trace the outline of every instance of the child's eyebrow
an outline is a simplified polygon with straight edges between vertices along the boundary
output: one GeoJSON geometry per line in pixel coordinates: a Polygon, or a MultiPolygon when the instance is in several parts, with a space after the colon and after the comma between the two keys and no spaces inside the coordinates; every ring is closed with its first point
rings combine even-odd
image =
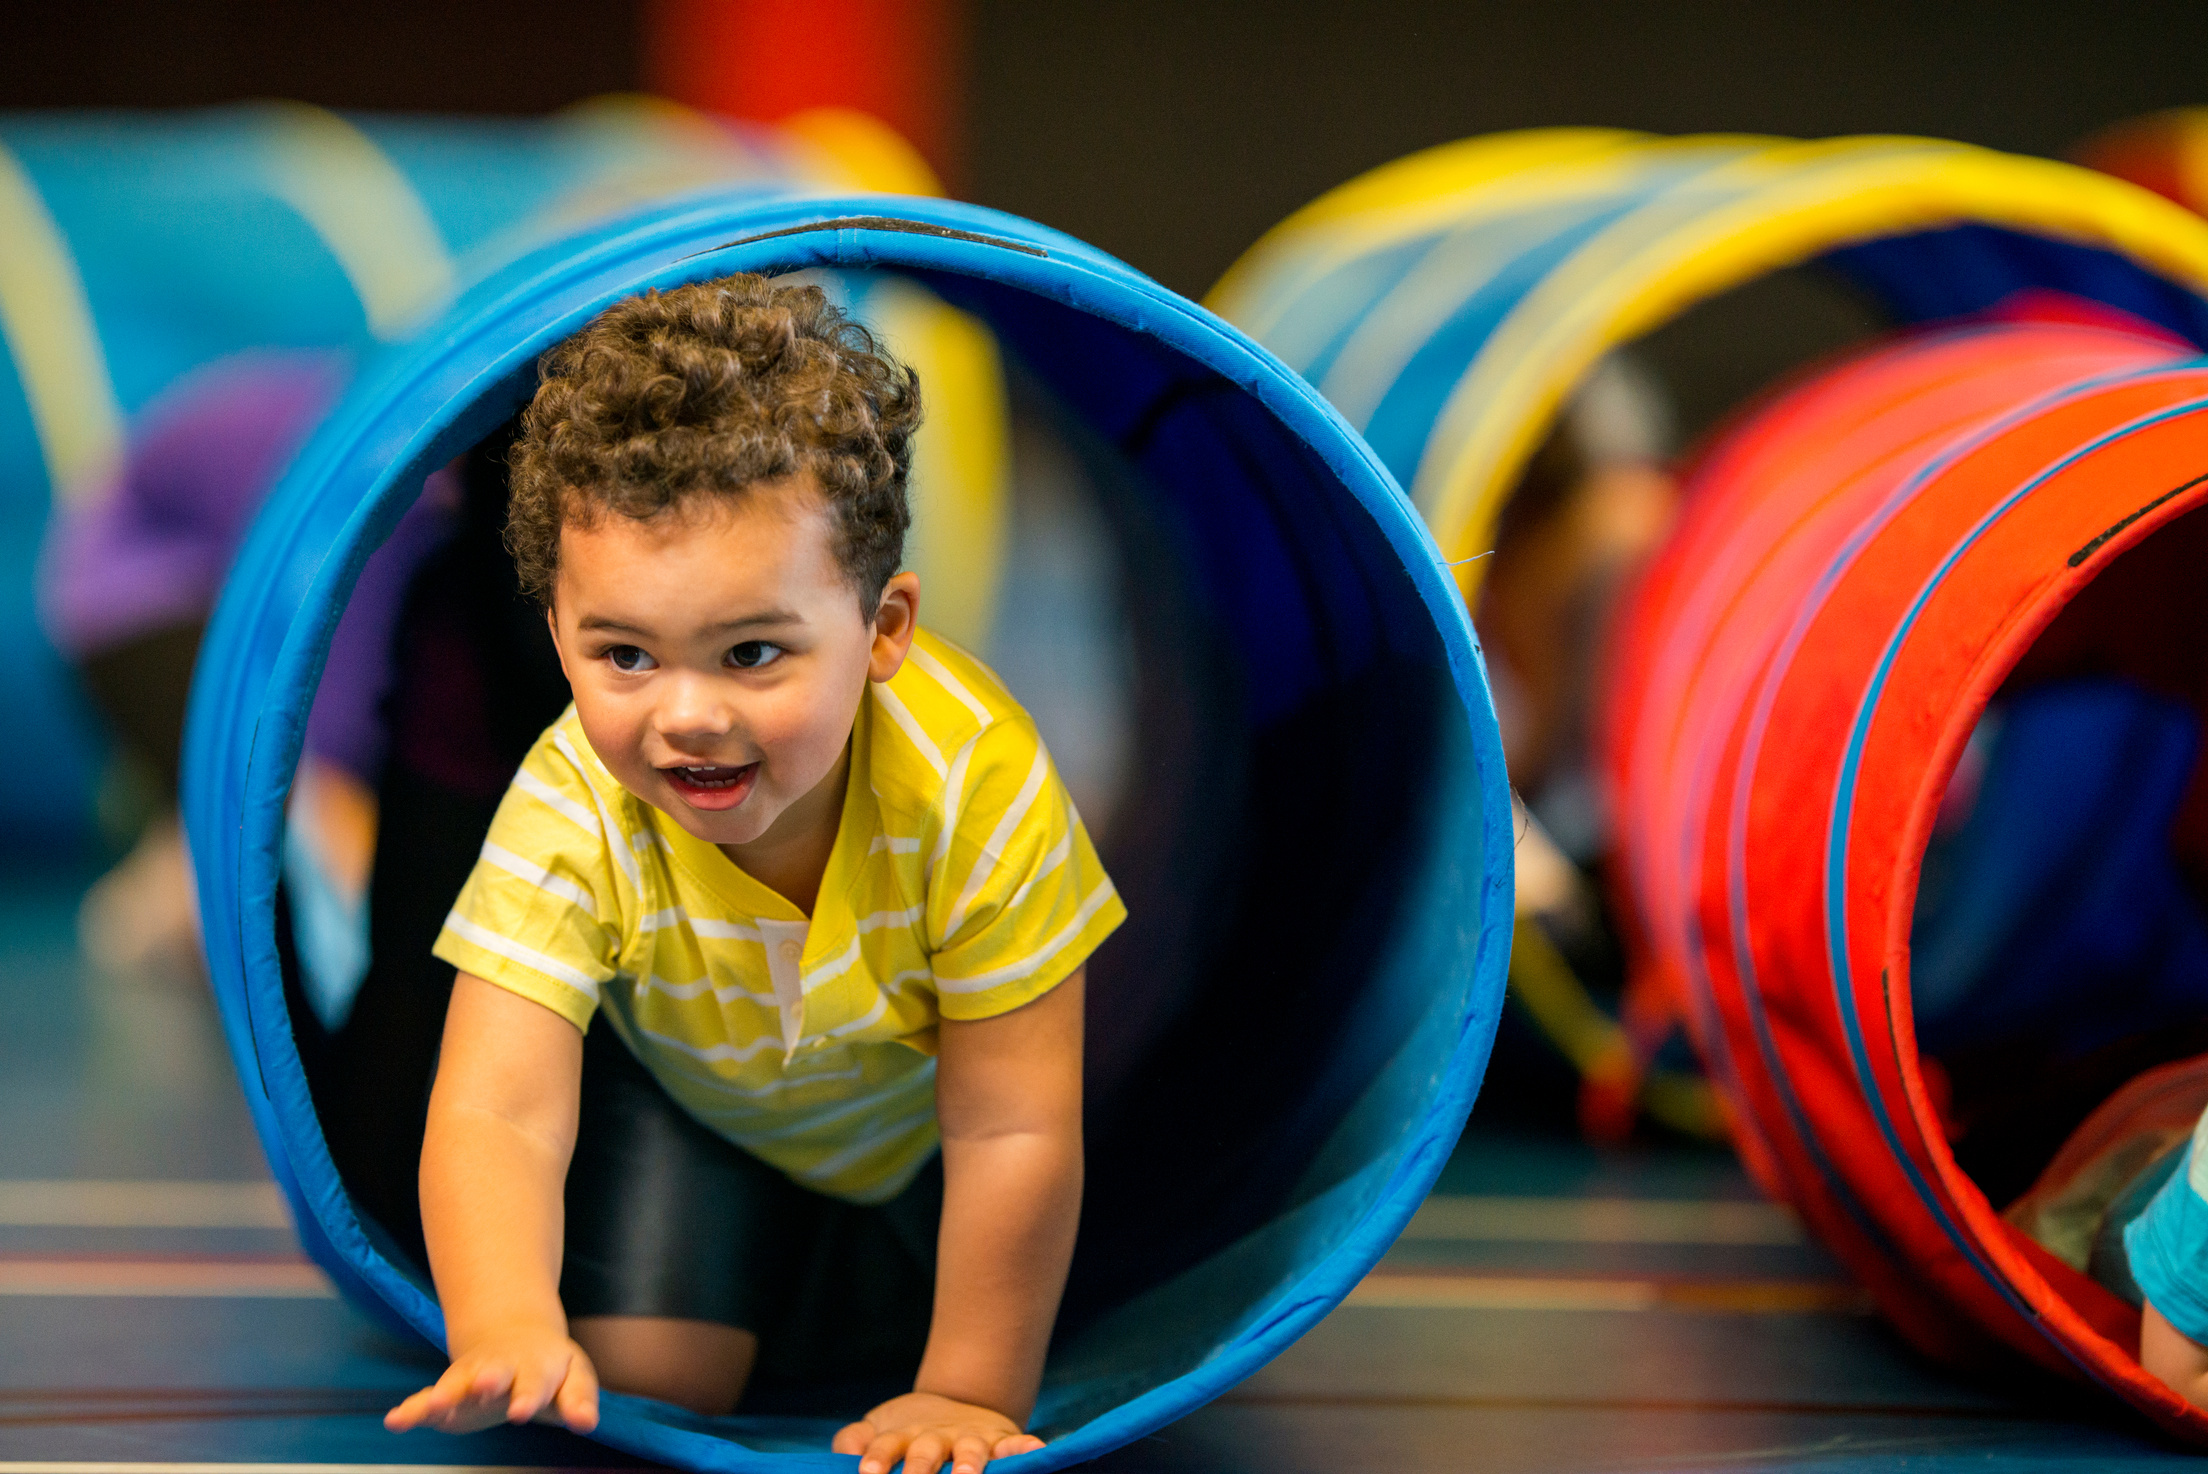
{"type": "Polygon", "coordinates": [[[720,622],[708,628],[724,633],[753,627],[789,625],[803,623],[802,616],[792,611],[775,608],[720,622]]]}
{"type": "MultiPolygon", "coordinates": [[[[763,626],[778,626],[802,623],[802,617],[794,612],[777,608],[745,615],[734,619],[714,623],[704,628],[717,633],[725,633],[763,626]]],[[[602,631],[638,635],[650,635],[650,630],[613,617],[592,614],[580,617],[577,628],[583,631],[602,631]]]]}
{"type": "Polygon", "coordinates": [[[578,629],[586,631],[606,631],[639,635],[649,634],[644,628],[605,616],[593,615],[586,615],[578,620],[578,629]]]}

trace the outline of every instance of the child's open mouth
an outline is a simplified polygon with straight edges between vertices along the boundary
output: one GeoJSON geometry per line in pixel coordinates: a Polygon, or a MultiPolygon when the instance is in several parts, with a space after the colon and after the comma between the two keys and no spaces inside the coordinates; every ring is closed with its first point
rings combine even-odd
{"type": "Polygon", "coordinates": [[[759,765],[755,762],[740,766],[715,766],[681,765],[665,767],[660,770],[679,795],[692,807],[703,810],[727,810],[741,804],[755,786],[759,765]]]}

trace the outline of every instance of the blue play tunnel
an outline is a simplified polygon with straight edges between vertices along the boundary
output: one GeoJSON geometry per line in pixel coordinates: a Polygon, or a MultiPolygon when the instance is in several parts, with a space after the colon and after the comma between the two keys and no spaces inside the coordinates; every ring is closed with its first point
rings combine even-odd
{"type": "MultiPolygon", "coordinates": [[[[1079,1246],[1034,1425],[1052,1442],[1023,1466],[1060,1468],[1146,1434],[1248,1375],[1338,1303],[1383,1252],[1431,1185],[1471,1106],[1498,1016],[1512,916],[1511,825],[1502,755],[1479,657],[1454,584],[1388,472],[1313,390],[1233,328],[1098,251],[1020,219],[946,202],[875,196],[840,201],[733,192],[657,207],[536,251],[472,289],[425,332],[375,361],[304,451],[251,534],[204,644],[187,739],[184,794],[211,967],[250,1106],[309,1249],[349,1297],[442,1344],[442,1319],[397,1223],[379,1222],[331,1141],[388,1123],[335,1119],[279,904],[286,798],[328,646],[362,566],[436,469],[497,434],[533,392],[538,355],[621,296],[738,271],[900,272],[986,323],[1102,490],[1134,656],[1133,784],[1100,844],[1132,917],[1090,964],[1089,1186],[1079,1246]]],[[[849,1465],[824,1451],[833,1420],[752,1412],[710,1421],[636,1398],[608,1397],[599,1436],[617,1447],[700,1470],[849,1465]]],[[[409,810],[386,804],[384,848],[406,841],[409,810]]]]}

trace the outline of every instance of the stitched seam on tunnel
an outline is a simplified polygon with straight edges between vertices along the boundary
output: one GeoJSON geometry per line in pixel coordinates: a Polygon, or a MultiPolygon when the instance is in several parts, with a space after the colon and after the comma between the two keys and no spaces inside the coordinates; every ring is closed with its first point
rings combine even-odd
{"type": "Polygon", "coordinates": [[[595,979],[561,962],[478,925],[454,912],[448,912],[445,927],[475,945],[511,961],[518,962],[583,993],[596,1003],[602,979],[595,979]]]}
{"type": "Polygon", "coordinates": [[[1017,241],[925,222],[887,216],[842,217],[781,228],[733,239],[677,258],[677,263],[764,241],[810,233],[849,230],[875,230],[918,235],[1006,249],[1037,258],[1050,259],[1050,253],[1045,248],[1017,241]]]}
{"type": "Polygon", "coordinates": [[[2160,495],[2122,518],[2095,536],[2068,557],[2067,563],[2070,568],[2077,568],[2087,561],[2103,546],[2137,521],[2167,502],[2208,480],[2208,473],[2195,477],[2160,495]]]}
{"type": "MultiPolygon", "coordinates": [[[[1856,774],[1871,720],[1898,652],[1940,584],[1980,538],[2021,502],[2055,476],[2113,444],[2160,424],[2208,409],[2208,396],[2131,421],[2059,459],[1989,510],[1942,559],[1914,597],[1876,665],[1854,718],[1827,822],[1825,891],[1826,938],[1836,997],[1852,1066],[1876,1122],[1912,1185],[1951,1242],[2022,1318],[2036,1320],[2036,1312],[1959,1230],[1945,1202],[1937,1198],[1900,1141],[1882,1095],[1875,1087],[1860,1021],[1850,1005],[1852,988],[1844,890],[1856,774]]],[[[2061,1340],[2049,1338],[2072,1363],[2106,1385],[2098,1371],[2079,1359],[2061,1340]]],[[[2198,372],[2197,361],[2186,366],[2198,372]]]]}

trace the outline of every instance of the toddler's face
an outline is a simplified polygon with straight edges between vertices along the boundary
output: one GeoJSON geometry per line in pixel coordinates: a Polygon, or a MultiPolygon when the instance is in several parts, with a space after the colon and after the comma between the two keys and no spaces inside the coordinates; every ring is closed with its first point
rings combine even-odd
{"type": "Polygon", "coordinates": [[[647,523],[609,513],[592,528],[563,528],[550,622],[584,732],[618,781],[708,843],[743,846],[768,835],[787,814],[792,825],[837,808],[822,785],[837,772],[867,682],[893,676],[909,643],[918,581],[898,574],[872,622],[862,617],[854,591],[834,559],[829,507],[808,474],[756,487],[738,503],[703,499],[647,523]]]}

